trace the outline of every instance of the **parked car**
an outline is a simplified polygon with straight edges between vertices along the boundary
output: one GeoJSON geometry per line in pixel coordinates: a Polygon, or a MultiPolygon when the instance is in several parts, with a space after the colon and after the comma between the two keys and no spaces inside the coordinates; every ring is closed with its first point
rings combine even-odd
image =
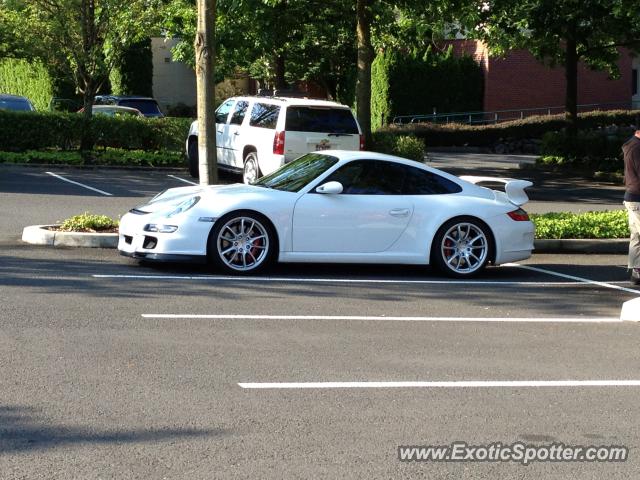
{"type": "MultiPolygon", "coordinates": [[[[349,107],[335,102],[294,97],[260,96],[232,97],[222,103],[216,111],[216,129],[217,161],[220,168],[243,174],[243,182],[253,184],[260,176],[272,173],[283,165],[306,153],[326,149],[358,150],[363,148],[363,136],[357,121],[349,107]]],[[[198,121],[192,123],[186,141],[186,145],[190,174],[194,177],[198,177],[198,121]]]]}
{"type": "Polygon", "coordinates": [[[14,95],[6,94],[0,94],[0,109],[4,110],[21,111],[36,111],[33,105],[29,99],[23,96],[14,95]]]}
{"type": "MultiPolygon", "coordinates": [[[[144,116],[139,110],[134,108],[114,105],[92,105],[92,113],[95,115],[105,115],[113,117],[116,116],[135,116],[142,117],[144,116]]],[[[81,108],[77,113],[84,113],[84,108],[81,108]]]]}
{"type": "Polygon", "coordinates": [[[120,220],[118,249],[122,255],[148,260],[169,261],[210,261],[228,273],[252,273],[274,261],[293,262],[410,264],[434,264],[449,276],[470,277],[482,271],[488,263],[497,265],[529,258],[533,248],[534,226],[521,206],[529,200],[524,189],[532,185],[529,181],[480,177],[460,178],[413,161],[372,152],[328,151],[307,154],[260,179],[253,185],[196,186],[168,189],[147,203],[131,210],[120,220]],[[504,192],[476,185],[485,181],[504,183],[504,192]]]}
{"type": "Polygon", "coordinates": [[[101,95],[100,95],[95,97],[94,104],[97,105],[116,105],[118,106],[134,108],[138,110],[146,117],[163,117],[163,115],[156,100],[150,97],[134,96],[101,95]]]}

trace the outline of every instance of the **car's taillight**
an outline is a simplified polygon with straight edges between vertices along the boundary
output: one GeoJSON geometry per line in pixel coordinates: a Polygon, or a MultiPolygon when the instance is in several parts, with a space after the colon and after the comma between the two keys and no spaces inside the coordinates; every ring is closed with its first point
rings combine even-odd
{"type": "Polygon", "coordinates": [[[364,151],[365,149],[365,138],[363,134],[359,135],[359,147],[360,151],[364,151]]]}
{"type": "Polygon", "coordinates": [[[273,145],[273,154],[280,155],[284,155],[285,137],[285,131],[279,131],[275,133],[273,145]]]}
{"type": "Polygon", "coordinates": [[[528,215],[527,212],[520,208],[517,208],[519,209],[507,213],[507,214],[512,220],[517,221],[528,221],[530,220],[528,215]]]}

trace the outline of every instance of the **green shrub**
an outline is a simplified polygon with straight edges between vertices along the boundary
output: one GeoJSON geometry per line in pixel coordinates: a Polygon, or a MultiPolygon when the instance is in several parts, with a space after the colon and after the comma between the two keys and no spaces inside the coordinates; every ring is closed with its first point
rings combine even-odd
{"type": "MultiPolygon", "coordinates": [[[[559,131],[567,127],[567,123],[563,115],[553,115],[551,116],[534,116],[519,120],[495,124],[485,125],[443,124],[424,123],[385,127],[380,130],[400,134],[411,134],[423,139],[428,146],[465,146],[492,147],[496,144],[507,139],[541,139],[546,132],[559,131]]],[[[579,115],[579,128],[583,130],[594,130],[611,126],[628,127],[634,123],[637,111],[619,111],[591,112],[579,115]]]]}
{"type": "Polygon", "coordinates": [[[50,101],[53,95],[53,83],[46,67],[41,62],[29,62],[25,60],[17,59],[7,58],[0,61],[0,93],[19,95],[29,98],[37,110],[42,111],[47,110],[50,101]]]}
{"type": "MultiPolygon", "coordinates": [[[[82,115],[70,113],[32,112],[20,112],[0,111],[0,150],[9,151],[44,150],[53,148],[64,150],[78,148],[83,126],[82,115]]],[[[138,117],[110,117],[103,115],[96,115],[92,118],[91,127],[98,148],[110,147],[135,150],[163,151],[182,151],[191,120],[186,118],[170,118],[150,119],[138,117]]]]}
{"type": "Polygon", "coordinates": [[[10,152],[0,151],[0,163],[27,164],[53,164],[76,165],[82,165],[84,162],[79,152],[75,151],[37,151],[15,152],[10,152]]]}
{"type": "Polygon", "coordinates": [[[404,135],[397,135],[385,132],[373,132],[373,146],[372,150],[378,152],[423,162],[425,154],[425,146],[422,140],[412,136],[404,135]]]}
{"type": "Polygon", "coordinates": [[[535,237],[541,239],[566,239],[570,238],[581,239],[604,239],[625,238],[629,236],[628,219],[626,210],[618,210],[614,211],[590,212],[576,214],[564,212],[560,213],[532,214],[530,216],[535,225],[535,237]]]}
{"type": "Polygon", "coordinates": [[[91,214],[88,212],[68,218],[61,222],[59,230],[69,232],[96,232],[108,230],[111,230],[118,227],[118,221],[114,220],[108,216],[91,214]]]}
{"type": "Polygon", "coordinates": [[[470,56],[460,57],[453,55],[452,47],[445,53],[433,52],[430,48],[423,54],[403,54],[388,50],[378,55],[372,65],[371,123],[373,128],[379,128],[387,124],[397,115],[428,114],[435,109],[447,112],[458,111],[481,110],[483,102],[483,88],[484,76],[481,68],[470,56]]]}

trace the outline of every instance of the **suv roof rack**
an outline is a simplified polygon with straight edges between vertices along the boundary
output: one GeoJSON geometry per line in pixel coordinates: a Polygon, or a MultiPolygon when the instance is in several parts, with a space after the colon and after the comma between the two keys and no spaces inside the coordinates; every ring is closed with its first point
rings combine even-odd
{"type": "Polygon", "coordinates": [[[309,93],[298,90],[292,89],[259,89],[256,96],[263,97],[288,97],[290,98],[319,99],[321,98],[312,97],[309,93]]]}

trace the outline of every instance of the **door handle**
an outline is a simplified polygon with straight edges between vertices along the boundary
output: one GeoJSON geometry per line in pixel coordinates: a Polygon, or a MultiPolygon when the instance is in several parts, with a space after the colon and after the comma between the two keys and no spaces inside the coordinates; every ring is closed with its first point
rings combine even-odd
{"type": "Polygon", "coordinates": [[[223,132],[223,130],[217,130],[217,132],[222,134],[223,132]]]}
{"type": "Polygon", "coordinates": [[[234,132],[235,137],[236,136],[240,134],[239,132],[234,132]]]}
{"type": "Polygon", "coordinates": [[[393,209],[389,211],[389,215],[396,217],[405,217],[409,215],[410,211],[408,208],[400,208],[398,209],[393,209]]]}

